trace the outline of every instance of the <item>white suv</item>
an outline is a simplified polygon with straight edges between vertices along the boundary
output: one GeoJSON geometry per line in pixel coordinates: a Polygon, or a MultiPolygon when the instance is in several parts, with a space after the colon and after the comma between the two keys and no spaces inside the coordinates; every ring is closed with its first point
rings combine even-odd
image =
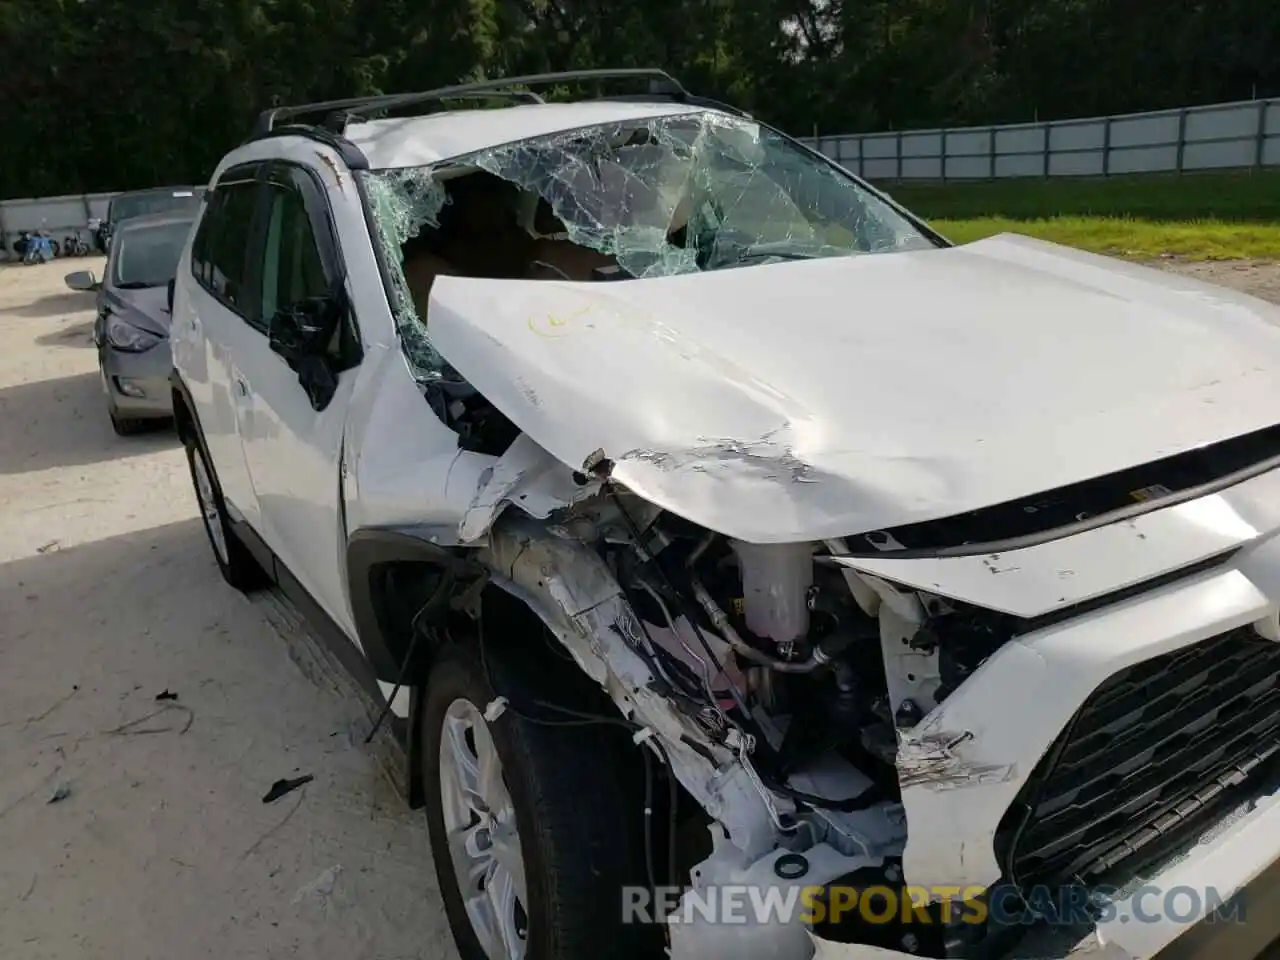
{"type": "Polygon", "coordinates": [[[218,166],[178,273],[173,308],[174,407],[210,540],[225,579],[243,589],[277,581],[373,675],[407,730],[411,802],[425,804],[445,904],[463,957],[581,960],[603,956],[701,958],[1090,956],[1140,960],[1203,948],[1232,957],[1254,956],[1280,927],[1252,906],[1246,923],[1205,922],[1244,887],[1256,906],[1279,871],[1280,633],[1280,311],[1257,300],[1168,274],[1009,235],[955,248],[885,196],[810,149],[733,109],[693,96],[658,70],[534,77],[271,111],[218,166]],[[607,79],[647,81],[640,94],[547,104],[529,88],[607,79]]]}

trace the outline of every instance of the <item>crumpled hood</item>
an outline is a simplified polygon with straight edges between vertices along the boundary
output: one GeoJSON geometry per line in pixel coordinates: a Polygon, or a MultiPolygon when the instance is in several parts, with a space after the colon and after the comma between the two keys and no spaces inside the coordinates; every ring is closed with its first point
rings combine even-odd
{"type": "Polygon", "coordinates": [[[1259,300],[1178,276],[1007,234],[959,248],[773,264],[690,275],[608,283],[436,279],[429,309],[429,333],[440,354],[530,437],[575,470],[598,449],[614,462],[613,478],[653,503],[724,534],[755,542],[823,539],[946,517],[1099,476],[1280,422],[1280,310],[1259,300]]]}
{"type": "Polygon", "coordinates": [[[105,299],[115,313],[130,324],[161,336],[168,336],[172,319],[168,310],[167,290],[164,286],[139,289],[128,289],[110,288],[107,292],[105,299]]]}

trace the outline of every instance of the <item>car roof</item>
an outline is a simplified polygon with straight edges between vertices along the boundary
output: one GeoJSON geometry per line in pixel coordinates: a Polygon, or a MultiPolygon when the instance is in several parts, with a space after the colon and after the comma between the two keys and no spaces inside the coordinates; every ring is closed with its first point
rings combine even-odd
{"type": "Polygon", "coordinates": [[[110,198],[110,202],[114,204],[115,200],[151,196],[159,194],[176,195],[182,193],[189,193],[197,197],[205,188],[201,186],[167,186],[119,192],[110,198]]]}
{"type": "Polygon", "coordinates": [[[427,165],[525,139],[559,133],[593,125],[706,112],[708,107],[673,103],[607,100],[564,103],[524,104],[506,107],[439,112],[422,116],[349,123],[343,136],[364,153],[371,169],[392,169],[427,165]]]}
{"type": "Polygon", "coordinates": [[[130,217],[120,223],[119,228],[120,233],[130,233],[143,230],[183,223],[191,223],[196,218],[196,212],[192,210],[175,210],[130,217]]]}

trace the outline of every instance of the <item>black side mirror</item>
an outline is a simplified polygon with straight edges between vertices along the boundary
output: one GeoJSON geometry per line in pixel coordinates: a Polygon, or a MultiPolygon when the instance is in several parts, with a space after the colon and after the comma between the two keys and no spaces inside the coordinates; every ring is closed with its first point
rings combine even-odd
{"type": "Polygon", "coordinates": [[[268,342],[271,350],[281,356],[296,373],[300,384],[306,392],[314,410],[324,410],[337,390],[337,376],[328,350],[339,328],[345,308],[345,297],[338,295],[312,298],[280,310],[271,318],[268,330],[268,342]]]}
{"type": "Polygon", "coordinates": [[[170,278],[167,284],[167,304],[169,313],[172,314],[174,305],[176,278],[170,278]]]}
{"type": "Polygon", "coordinates": [[[268,331],[269,347],[291,364],[311,357],[324,356],[336,326],[338,311],[331,300],[326,297],[309,299],[277,311],[270,321],[268,331]]]}

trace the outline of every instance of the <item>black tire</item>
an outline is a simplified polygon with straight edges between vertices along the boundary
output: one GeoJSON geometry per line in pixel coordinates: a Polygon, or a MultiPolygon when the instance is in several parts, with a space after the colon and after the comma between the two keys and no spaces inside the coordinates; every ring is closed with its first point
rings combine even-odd
{"type": "MultiPolygon", "coordinates": [[[[527,960],[599,960],[603,953],[626,960],[653,960],[664,955],[659,927],[623,924],[623,886],[647,886],[643,842],[643,789],[638,789],[629,760],[640,759],[623,729],[619,738],[607,726],[551,726],[527,722],[509,709],[488,726],[511,799],[520,840],[528,893],[527,960]]],[[[468,917],[450,856],[441,795],[440,749],[445,716],[452,702],[468,700],[482,713],[495,698],[494,685],[514,704],[552,698],[521,656],[519,668],[503,666],[518,659],[511,652],[501,656],[487,647],[484,665],[472,649],[450,644],[434,664],[421,711],[425,807],[433,855],[446,912],[462,960],[489,960],[468,917]]]]}
{"type": "Polygon", "coordinates": [[[147,431],[151,425],[146,419],[120,417],[114,410],[109,413],[113,431],[119,436],[125,437],[138,435],[147,431]]]}
{"type": "Polygon", "coordinates": [[[50,240],[50,246],[53,258],[61,257],[62,249],[59,242],[50,240]]]}
{"type": "Polygon", "coordinates": [[[247,547],[235,534],[229,519],[216,474],[202,447],[193,435],[183,437],[190,472],[202,521],[216,562],[223,578],[230,586],[242,592],[248,593],[269,585],[269,577],[247,547]],[[197,474],[199,465],[203,467],[211,485],[212,504],[217,516],[212,518],[206,515],[200,490],[200,480],[197,474]],[[214,530],[220,531],[226,552],[220,550],[214,530]]]}

